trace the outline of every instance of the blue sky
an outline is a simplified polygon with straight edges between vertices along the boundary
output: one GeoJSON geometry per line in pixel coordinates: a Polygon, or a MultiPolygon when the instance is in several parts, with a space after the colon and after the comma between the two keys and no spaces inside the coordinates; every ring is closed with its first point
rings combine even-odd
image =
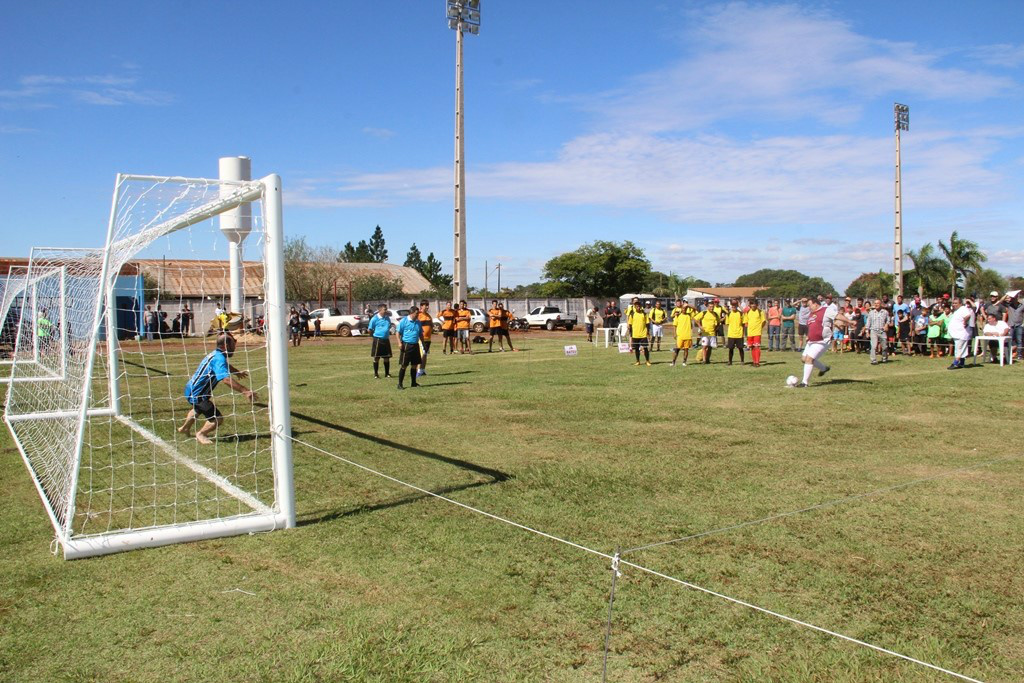
{"type": "MultiPolygon", "coordinates": [[[[891,268],[893,209],[893,101],[911,106],[911,129],[902,135],[905,246],[913,248],[958,232],[982,244],[994,268],[1007,275],[1024,271],[1024,1],[752,3],[483,0],[481,33],[465,39],[469,283],[482,286],[484,263],[502,263],[503,284],[535,281],[547,259],[595,239],[632,240],[644,248],[656,269],[725,282],[761,267],[795,268],[845,287],[860,272],[891,268]]],[[[250,155],[254,174],[280,173],[285,185],[286,232],[335,246],[365,238],[380,223],[393,260],[400,263],[412,242],[451,265],[454,67],[455,37],[445,24],[443,0],[397,0],[393,2],[38,2],[6,6],[0,32],[0,255],[25,256],[32,245],[92,246],[102,242],[116,172],[215,177],[220,155],[250,155]]]]}

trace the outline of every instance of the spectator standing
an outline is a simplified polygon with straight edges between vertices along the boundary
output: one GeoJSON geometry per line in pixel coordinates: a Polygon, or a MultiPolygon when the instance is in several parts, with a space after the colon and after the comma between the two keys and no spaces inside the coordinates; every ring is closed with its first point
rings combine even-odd
{"type": "Polygon", "coordinates": [[[936,303],[932,309],[929,317],[927,338],[930,351],[930,358],[940,358],[943,352],[942,345],[942,336],[945,325],[945,315],[943,314],[941,305],[936,303]]]}
{"type": "Polygon", "coordinates": [[[296,309],[293,306],[290,310],[288,322],[291,341],[293,347],[300,346],[302,339],[299,315],[296,309]]]}
{"type": "Polygon", "coordinates": [[[311,335],[311,331],[309,327],[310,314],[306,303],[302,303],[298,312],[300,324],[303,336],[307,338],[311,335]]]}
{"type": "Polygon", "coordinates": [[[927,354],[927,348],[929,323],[928,308],[918,307],[913,319],[913,326],[914,354],[922,356],[927,354]]]}
{"type": "Polygon", "coordinates": [[[996,315],[997,320],[1007,321],[1008,315],[1008,308],[1003,304],[998,292],[992,291],[990,294],[990,298],[989,303],[985,306],[984,313],[987,315],[992,314],[996,315]]]}
{"type": "Polygon", "coordinates": [[[189,320],[190,313],[188,304],[183,304],[179,314],[180,322],[180,330],[181,336],[189,336],[190,318],[189,320]]]}
{"type": "Polygon", "coordinates": [[[585,313],[585,330],[587,334],[588,342],[592,343],[594,330],[597,323],[597,319],[599,315],[599,308],[595,305],[588,309],[585,313]]]}
{"type": "Polygon", "coordinates": [[[882,363],[888,362],[888,347],[886,334],[890,321],[889,312],[884,308],[882,299],[875,299],[872,310],[867,313],[865,325],[870,341],[870,363],[874,365],[878,364],[877,351],[881,345],[882,363]]]}
{"type": "Polygon", "coordinates": [[[318,316],[313,319],[314,331],[314,338],[322,339],[322,321],[320,316],[318,316]]]}
{"type": "Polygon", "coordinates": [[[800,303],[800,307],[797,312],[797,330],[799,345],[802,348],[806,346],[808,325],[811,314],[810,301],[809,297],[803,297],[800,303]]]}
{"type": "Polygon", "coordinates": [[[791,300],[787,305],[783,307],[781,312],[782,332],[781,346],[782,350],[798,350],[796,343],[795,335],[797,314],[797,309],[793,304],[795,303],[791,300]]]}
{"type": "Polygon", "coordinates": [[[1010,335],[1011,353],[1016,353],[1016,357],[1019,361],[1024,355],[1024,345],[1024,304],[1019,300],[1020,294],[1019,290],[1006,294],[1005,303],[1007,310],[1007,323],[1010,329],[1010,335]]]}
{"type": "Polygon", "coordinates": [[[609,300],[608,305],[605,307],[603,317],[603,327],[616,329],[619,327],[621,315],[621,311],[615,301],[609,300]]]}
{"type": "Polygon", "coordinates": [[[772,300],[768,302],[767,317],[769,346],[768,351],[778,351],[782,349],[780,343],[781,339],[782,310],[776,301],[772,300]]]}
{"type": "Polygon", "coordinates": [[[146,305],[143,317],[143,325],[147,341],[152,341],[155,328],[155,314],[152,310],[150,305],[146,305]]]}

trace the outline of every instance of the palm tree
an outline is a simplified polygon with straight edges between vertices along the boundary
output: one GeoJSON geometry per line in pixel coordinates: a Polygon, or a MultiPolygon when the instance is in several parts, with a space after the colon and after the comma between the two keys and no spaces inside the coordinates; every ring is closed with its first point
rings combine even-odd
{"type": "Polygon", "coordinates": [[[982,263],[986,261],[987,257],[975,242],[959,238],[957,231],[953,231],[948,245],[944,244],[941,240],[937,243],[939,248],[945,258],[948,268],[947,272],[951,282],[951,294],[955,298],[957,283],[968,275],[980,269],[982,263]]]}
{"type": "Polygon", "coordinates": [[[931,243],[926,243],[918,251],[908,250],[905,255],[913,263],[913,272],[917,280],[919,296],[924,298],[926,291],[929,293],[940,292],[944,284],[947,273],[946,265],[940,257],[936,255],[934,247],[931,243]]]}

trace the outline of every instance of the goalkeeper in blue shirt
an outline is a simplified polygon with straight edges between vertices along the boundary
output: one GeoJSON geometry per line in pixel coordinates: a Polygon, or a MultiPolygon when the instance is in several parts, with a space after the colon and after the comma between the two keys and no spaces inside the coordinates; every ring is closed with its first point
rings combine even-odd
{"type": "Polygon", "coordinates": [[[183,424],[177,429],[179,433],[189,435],[198,415],[202,415],[206,420],[205,424],[196,432],[195,437],[199,443],[208,445],[212,443],[210,436],[223,421],[223,417],[212,401],[212,393],[217,384],[222,381],[232,389],[246,396],[250,402],[257,400],[256,394],[232,378],[231,374],[243,378],[248,376],[247,372],[238,370],[228,363],[228,359],[235,352],[236,342],[233,336],[227,333],[222,333],[217,336],[216,348],[205,356],[184,389],[184,395],[191,408],[183,424]]]}
{"type": "Polygon", "coordinates": [[[396,331],[400,341],[400,366],[398,380],[398,389],[404,389],[403,383],[408,366],[412,366],[411,377],[411,387],[417,387],[417,370],[421,362],[421,350],[422,328],[418,318],[419,310],[413,307],[407,316],[400,321],[396,331]]]}

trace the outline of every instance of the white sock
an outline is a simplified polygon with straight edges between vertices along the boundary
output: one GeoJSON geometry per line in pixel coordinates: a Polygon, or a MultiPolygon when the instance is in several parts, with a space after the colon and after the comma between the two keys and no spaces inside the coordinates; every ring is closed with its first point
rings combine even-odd
{"type": "Polygon", "coordinates": [[[803,381],[804,384],[808,384],[815,365],[809,364],[804,364],[803,381]]]}

